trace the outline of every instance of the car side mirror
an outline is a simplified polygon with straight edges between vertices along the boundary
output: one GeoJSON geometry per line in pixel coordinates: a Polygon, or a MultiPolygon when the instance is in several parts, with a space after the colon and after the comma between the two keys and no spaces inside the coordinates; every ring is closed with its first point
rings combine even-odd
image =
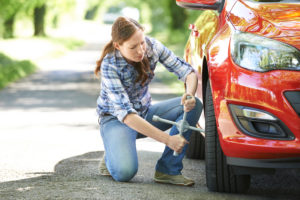
{"type": "Polygon", "coordinates": [[[221,5],[222,5],[223,1],[224,0],[176,0],[177,5],[180,5],[178,6],[191,9],[208,10],[219,10],[221,5]]]}

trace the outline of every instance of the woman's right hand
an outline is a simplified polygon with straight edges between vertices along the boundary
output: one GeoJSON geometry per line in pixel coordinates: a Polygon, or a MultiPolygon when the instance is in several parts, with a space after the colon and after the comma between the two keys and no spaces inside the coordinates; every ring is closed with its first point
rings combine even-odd
{"type": "Polygon", "coordinates": [[[182,151],[184,146],[189,143],[188,142],[184,137],[183,137],[178,134],[179,135],[176,135],[170,136],[168,141],[167,146],[173,150],[178,153],[182,153],[180,152],[182,151]]]}

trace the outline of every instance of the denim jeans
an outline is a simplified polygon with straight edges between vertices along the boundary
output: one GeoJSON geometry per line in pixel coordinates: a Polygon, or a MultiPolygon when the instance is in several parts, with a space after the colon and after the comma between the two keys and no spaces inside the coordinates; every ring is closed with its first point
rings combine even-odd
{"type": "MultiPolygon", "coordinates": [[[[129,181],[134,177],[138,169],[138,162],[136,144],[136,140],[140,134],[123,123],[119,121],[116,117],[108,115],[101,118],[100,123],[100,130],[105,150],[105,161],[108,169],[115,181],[129,181]]],[[[174,135],[179,133],[176,127],[165,123],[152,121],[153,114],[172,121],[180,121],[183,117],[183,107],[181,104],[181,97],[166,100],[150,106],[144,120],[146,120],[153,125],[163,131],[170,129],[170,135],[174,135]]],[[[171,175],[180,175],[183,167],[182,161],[186,151],[187,145],[186,145],[178,156],[173,156],[173,150],[166,146],[162,155],[156,165],[156,171],[171,175]]],[[[196,105],[193,110],[187,113],[186,119],[191,126],[195,126],[200,116],[202,109],[202,104],[196,97],[196,105]]],[[[192,130],[188,130],[182,135],[189,141],[192,130]]]]}

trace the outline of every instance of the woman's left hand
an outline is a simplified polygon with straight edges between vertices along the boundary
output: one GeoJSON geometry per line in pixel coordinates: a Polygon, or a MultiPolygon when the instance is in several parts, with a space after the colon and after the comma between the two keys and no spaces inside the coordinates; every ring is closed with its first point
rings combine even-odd
{"type": "Polygon", "coordinates": [[[181,102],[181,103],[184,107],[184,111],[187,112],[191,111],[195,106],[196,105],[196,101],[194,96],[190,94],[185,93],[182,97],[181,102]],[[193,97],[189,99],[188,98],[187,100],[187,96],[193,97]]]}

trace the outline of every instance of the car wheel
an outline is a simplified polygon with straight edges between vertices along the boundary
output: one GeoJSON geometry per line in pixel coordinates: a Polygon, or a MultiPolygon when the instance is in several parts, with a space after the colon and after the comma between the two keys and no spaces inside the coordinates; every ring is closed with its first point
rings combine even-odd
{"type": "Polygon", "coordinates": [[[211,90],[210,84],[208,80],[206,92],[205,109],[206,113],[205,114],[205,148],[206,170],[206,180],[207,186],[210,191],[222,192],[237,193],[241,193],[247,191],[250,185],[250,175],[234,175],[230,166],[226,162],[226,157],[223,152],[220,143],[217,130],[216,121],[211,90]]]}
{"type": "Polygon", "coordinates": [[[193,131],[191,135],[191,136],[188,147],[187,146],[186,156],[187,158],[196,159],[204,159],[205,157],[205,140],[201,133],[197,132],[198,131],[193,131]]]}

